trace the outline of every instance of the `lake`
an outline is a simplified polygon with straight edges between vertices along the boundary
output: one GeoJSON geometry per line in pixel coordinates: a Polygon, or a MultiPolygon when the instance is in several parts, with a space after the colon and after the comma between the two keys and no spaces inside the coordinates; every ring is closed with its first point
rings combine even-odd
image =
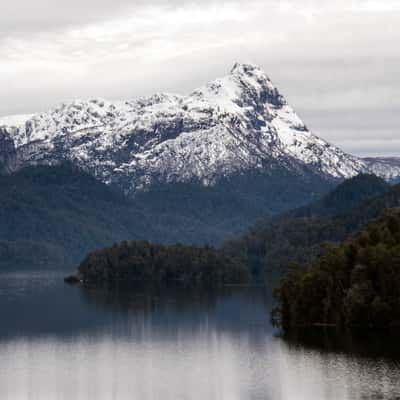
{"type": "Polygon", "coordinates": [[[283,400],[400,399],[400,352],[396,343],[377,336],[370,337],[342,335],[338,337],[318,331],[300,342],[295,338],[289,341],[279,338],[269,321],[271,302],[269,291],[259,288],[227,288],[217,291],[180,290],[176,289],[124,290],[89,289],[65,285],[60,274],[44,272],[0,273],[0,399],[70,399],[201,400],[253,400],[264,399],[283,400]]]}

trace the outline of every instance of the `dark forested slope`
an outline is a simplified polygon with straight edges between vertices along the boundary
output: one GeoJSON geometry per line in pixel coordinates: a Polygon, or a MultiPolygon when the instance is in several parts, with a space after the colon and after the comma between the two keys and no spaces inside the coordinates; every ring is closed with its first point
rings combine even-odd
{"type": "Polygon", "coordinates": [[[400,326],[400,208],[385,211],[384,217],[369,224],[368,227],[351,239],[336,245],[327,245],[323,246],[320,256],[307,267],[294,267],[282,280],[280,286],[275,292],[279,305],[275,313],[277,320],[285,330],[298,325],[328,324],[373,326],[377,327],[400,326]]]}
{"type": "Polygon", "coordinates": [[[320,244],[325,241],[338,241],[346,238],[351,234],[362,228],[372,219],[381,215],[385,208],[396,206],[400,204],[400,186],[391,187],[381,179],[371,175],[360,175],[343,183],[320,200],[309,205],[278,216],[262,223],[238,240],[229,241],[224,244],[224,249],[235,255],[249,265],[255,278],[264,281],[273,282],[280,278],[285,271],[289,263],[293,261],[306,261],[318,253],[320,244]]]}
{"type": "MultiPolygon", "coordinates": [[[[219,250],[213,250],[209,248],[195,248],[181,245],[166,247],[154,245],[147,242],[125,242],[107,249],[99,250],[90,254],[80,266],[81,273],[88,281],[104,281],[122,280],[121,276],[129,280],[153,280],[158,281],[169,280],[166,276],[176,276],[171,280],[176,280],[186,271],[191,271],[190,265],[197,264],[198,254],[203,263],[212,256],[220,262],[222,254],[228,266],[246,266],[249,274],[256,278],[258,274],[265,278],[276,265],[281,266],[293,259],[300,259],[314,253],[321,240],[338,240],[348,233],[362,224],[363,219],[368,220],[371,215],[363,212],[359,215],[354,210],[369,198],[386,191],[389,187],[385,182],[375,176],[361,175],[341,185],[328,195],[306,207],[289,212],[282,216],[273,218],[267,227],[261,228],[250,236],[228,243],[219,250]],[[343,213],[347,204],[352,212],[343,213]],[[160,260],[160,253],[165,257],[165,262],[160,260]],[[345,218],[354,216],[355,222],[345,218]],[[187,269],[182,269],[184,263],[188,265],[187,269]]],[[[217,270],[203,269],[212,275],[211,280],[219,281],[215,274],[221,271],[221,265],[213,261],[207,261],[208,265],[214,265],[217,270]]],[[[189,281],[197,280],[192,277],[183,279],[189,281]]],[[[274,269],[278,276],[281,269],[274,269]]],[[[203,276],[200,280],[205,281],[203,276]]]]}
{"type": "Polygon", "coordinates": [[[121,193],[96,180],[89,175],[69,165],[52,167],[43,166],[28,168],[11,175],[0,175],[0,265],[4,268],[22,267],[27,268],[47,267],[52,268],[70,268],[78,264],[87,253],[97,248],[108,246],[116,242],[128,239],[149,239],[155,241],[171,243],[177,241],[195,242],[216,239],[212,227],[208,231],[201,221],[176,213],[155,214],[150,207],[146,207],[145,203],[139,204],[128,199],[121,193]]]}
{"type": "Polygon", "coordinates": [[[241,233],[261,217],[266,217],[302,204],[324,192],[333,184],[314,176],[308,176],[303,179],[286,173],[269,175],[265,174],[233,177],[222,180],[215,186],[207,187],[195,183],[160,185],[139,194],[133,199],[128,199],[116,189],[108,186],[70,165],[30,167],[9,175],[0,175],[0,264],[3,268],[32,267],[70,268],[78,264],[88,252],[124,240],[148,240],[159,243],[218,244],[228,237],[241,233]]]}
{"type": "Polygon", "coordinates": [[[131,205],[124,197],[88,175],[66,165],[58,167],[37,167],[22,170],[15,174],[0,177],[0,265],[10,267],[21,266],[25,267],[38,266],[50,266],[56,268],[73,265],[86,253],[93,248],[106,245],[119,238],[133,237],[151,233],[147,227],[142,213],[131,205]]]}

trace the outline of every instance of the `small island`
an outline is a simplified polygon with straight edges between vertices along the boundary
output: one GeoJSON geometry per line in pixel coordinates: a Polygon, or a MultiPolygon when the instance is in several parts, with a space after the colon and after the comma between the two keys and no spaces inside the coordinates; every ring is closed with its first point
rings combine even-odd
{"type": "Polygon", "coordinates": [[[170,245],[153,244],[147,241],[124,241],[109,248],[97,250],[91,253],[79,265],[77,274],[65,278],[65,282],[70,283],[98,284],[133,283],[141,282],[162,284],[175,283],[191,286],[204,286],[211,287],[216,285],[239,284],[246,284],[249,280],[249,274],[247,269],[244,265],[224,251],[206,247],[185,246],[180,244],[170,245]]]}
{"type": "Polygon", "coordinates": [[[302,265],[293,266],[281,282],[280,287],[274,291],[279,306],[273,311],[273,319],[285,333],[296,327],[318,325],[344,327],[363,327],[386,328],[400,326],[400,208],[388,210],[383,217],[369,224],[367,228],[348,240],[337,244],[327,244],[322,247],[320,256],[306,266],[302,265]]]}

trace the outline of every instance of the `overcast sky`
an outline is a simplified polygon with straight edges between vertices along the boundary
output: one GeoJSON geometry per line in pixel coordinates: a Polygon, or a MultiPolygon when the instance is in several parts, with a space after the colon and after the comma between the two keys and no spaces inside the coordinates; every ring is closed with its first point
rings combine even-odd
{"type": "Polygon", "coordinates": [[[204,0],[200,1],[126,0],[0,0],[0,115],[43,111],[63,101],[75,98],[103,97],[112,99],[133,98],[159,91],[186,93],[207,81],[227,74],[235,61],[257,63],[263,68],[311,129],[317,134],[350,152],[361,155],[400,155],[400,0],[204,0]]]}

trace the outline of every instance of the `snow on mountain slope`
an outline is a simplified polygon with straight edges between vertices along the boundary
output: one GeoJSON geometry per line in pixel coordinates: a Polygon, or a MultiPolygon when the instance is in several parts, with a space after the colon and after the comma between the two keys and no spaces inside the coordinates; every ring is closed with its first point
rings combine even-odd
{"type": "Polygon", "coordinates": [[[378,157],[374,158],[373,157],[369,158],[363,158],[367,165],[370,171],[376,175],[385,179],[388,181],[400,181],[400,157],[378,157]]]}
{"type": "Polygon", "coordinates": [[[198,181],[205,185],[213,185],[219,178],[253,171],[262,172],[277,164],[291,171],[301,171],[305,168],[328,179],[348,178],[367,170],[365,162],[344,152],[312,134],[261,69],[250,64],[236,64],[227,76],[214,81],[186,96],[162,94],[130,101],[112,102],[101,99],[70,102],[48,112],[28,117],[25,122],[18,123],[13,127],[10,119],[0,119],[0,125],[6,121],[3,131],[7,132],[14,141],[17,155],[17,167],[41,163],[52,164],[69,159],[105,182],[120,184],[126,193],[132,194],[154,183],[198,181]]]}

